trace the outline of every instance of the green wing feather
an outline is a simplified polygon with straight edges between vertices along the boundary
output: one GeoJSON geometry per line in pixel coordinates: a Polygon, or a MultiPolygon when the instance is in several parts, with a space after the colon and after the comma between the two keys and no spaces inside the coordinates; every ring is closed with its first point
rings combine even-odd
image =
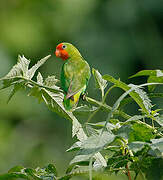
{"type": "Polygon", "coordinates": [[[75,57],[71,58],[63,65],[61,73],[61,86],[65,93],[65,95],[63,103],[66,110],[70,110],[75,108],[76,107],[79,100],[81,94],[84,93],[88,84],[89,79],[91,75],[90,70],[90,68],[87,62],[80,56],[81,57],[77,56],[79,57],[75,57]]]}

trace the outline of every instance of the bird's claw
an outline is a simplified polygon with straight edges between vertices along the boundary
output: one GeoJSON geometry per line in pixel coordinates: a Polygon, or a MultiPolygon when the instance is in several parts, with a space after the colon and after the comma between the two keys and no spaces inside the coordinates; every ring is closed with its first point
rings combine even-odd
{"type": "Polygon", "coordinates": [[[87,94],[88,96],[88,92],[85,92],[84,95],[83,93],[81,97],[84,102],[86,99],[87,94]]]}

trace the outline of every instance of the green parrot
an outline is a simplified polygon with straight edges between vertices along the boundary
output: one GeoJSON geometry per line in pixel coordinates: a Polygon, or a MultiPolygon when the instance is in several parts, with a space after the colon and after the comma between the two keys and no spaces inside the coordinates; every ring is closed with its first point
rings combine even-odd
{"type": "Polygon", "coordinates": [[[88,83],[89,80],[91,75],[90,68],[88,64],[81,55],[77,48],[75,48],[72,44],[64,42],[57,45],[55,53],[57,58],[58,57],[61,58],[64,62],[64,63],[62,67],[60,82],[61,80],[61,86],[65,94],[63,102],[63,104],[66,110],[71,111],[73,111],[76,107],[78,103],[80,96],[85,94],[88,83]]]}

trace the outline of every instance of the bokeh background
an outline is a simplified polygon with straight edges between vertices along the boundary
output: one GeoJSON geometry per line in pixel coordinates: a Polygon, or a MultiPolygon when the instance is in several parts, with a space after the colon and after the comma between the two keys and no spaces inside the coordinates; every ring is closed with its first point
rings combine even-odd
{"type": "MultiPolygon", "coordinates": [[[[59,79],[61,67],[63,62],[55,57],[53,53],[57,44],[63,41],[70,42],[76,46],[91,66],[97,69],[103,74],[107,73],[127,83],[140,83],[145,82],[145,78],[136,78],[132,81],[127,78],[140,70],[147,69],[163,69],[163,5],[162,0],[45,0],[0,0],[0,76],[3,77],[16,62],[18,54],[23,54],[30,59],[32,64],[48,54],[52,54],[52,56],[40,70],[44,77],[54,74],[59,79]]],[[[6,102],[7,97],[11,89],[0,91],[0,173],[4,173],[10,168],[16,165],[22,165],[28,167],[32,167],[43,166],[49,163],[54,163],[62,176],[70,160],[72,159],[73,153],[64,152],[72,145],[73,141],[71,137],[71,123],[52,112],[50,112],[44,104],[39,104],[33,97],[27,97],[27,92],[18,92],[7,106],[6,102]]],[[[95,88],[92,77],[88,88],[89,96],[100,98],[99,92],[95,88]]],[[[119,90],[115,90],[108,100],[111,105],[121,93],[119,90]]],[[[104,120],[99,113],[93,121],[100,121],[104,120]]],[[[84,121],[87,117],[79,117],[80,121],[84,121]]]]}

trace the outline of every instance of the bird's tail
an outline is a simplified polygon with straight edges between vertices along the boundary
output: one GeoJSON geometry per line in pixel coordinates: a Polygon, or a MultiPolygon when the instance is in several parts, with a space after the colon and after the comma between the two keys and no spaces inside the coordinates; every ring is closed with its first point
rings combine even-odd
{"type": "Polygon", "coordinates": [[[65,96],[63,102],[63,104],[66,110],[69,111],[73,111],[71,110],[75,109],[76,105],[77,106],[80,96],[82,92],[83,91],[79,91],[79,92],[75,94],[69,98],[67,99],[65,94],[65,96]]]}

